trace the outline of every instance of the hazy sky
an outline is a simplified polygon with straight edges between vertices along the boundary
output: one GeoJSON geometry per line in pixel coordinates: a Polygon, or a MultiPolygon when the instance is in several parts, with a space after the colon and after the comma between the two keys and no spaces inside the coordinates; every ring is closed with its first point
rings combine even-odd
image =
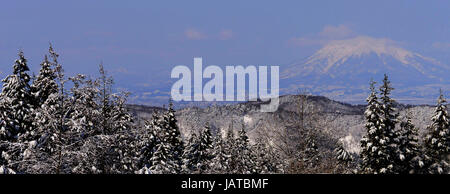
{"type": "Polygon", "coordinates": [[[170,65],[191,65],[194,56],[203,56],[205,65],[284,65],[303,58],[328,41],[360,35],[392,39],[407,48],[436,58],[448,64],[450,49],[450,0],[418,1],[381,0],[373,1],[286,1],[263,1],[259,0],[233,1],[180,1],[80,1],[28,1],[16,0],[2,2],[0,8],[0,63],[1,77],[8,73],[19,49],[23,49],[33,69],[37,70],[39,64],[47,50],[48,43],[52,42],[57,51],[61,54],[61,60],[67,72],[77,72],[88,73],[93,72],[101,61],[120,82],[127,85],[155,84],[155,80],[169,79],[170,65]]]}

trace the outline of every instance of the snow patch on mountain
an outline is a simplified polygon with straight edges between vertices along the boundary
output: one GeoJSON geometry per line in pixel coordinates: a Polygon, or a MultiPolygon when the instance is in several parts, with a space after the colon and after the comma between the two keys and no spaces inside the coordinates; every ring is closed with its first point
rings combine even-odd
{"type": "MultiPolygon", "coordinates": [[[[417,53],[409,51],[398,46],[396,42],[386,38],[376,38],[365,36],[359,36],[351,39],[332,41],[301,63],[292,65],[289,69],[282,74],[281,78],[288,78],[300,75],[308,75],[312,73],[327,74],[333,74],[332,70],[354,59],[361,59],[370,55],[374,55],[382,61],[382,65],[389,66],[389,62],[393,60],[397,61],[404,66],[413,68],[422,74],[430,77],[434,77],[427,69],[423,63],[431,64],[434,69],[439,68],[448,69],[448,67],[431,58],[425,57],[417,53]]],[[[367,71],[371,71],[370,67],[367,71]]],[[[376,64],[372,64],[374,67],[376,64]]]]}
{"type": "Polygon", "coordinates": [[[415,54],[399,47],[395,46],[394,42],[388,39],[383,38],[381,39],[377,39],[365,36],[360,36],[355,38],[346,40],[337,40],[333,41],[321,49],[308,59],[306,64],[310,64],[314,63],[319,62],[325,59],[328,61],[328,65],[325,69],[326,72],[330,68],[335,64],[339,63],[343,63],[351,57],[361,57],[368,54],[373,53],[380,57],[383,55],[389,55],[400,61],[405,64],[409,63],[408,57],[414,57],[415,54]]]}

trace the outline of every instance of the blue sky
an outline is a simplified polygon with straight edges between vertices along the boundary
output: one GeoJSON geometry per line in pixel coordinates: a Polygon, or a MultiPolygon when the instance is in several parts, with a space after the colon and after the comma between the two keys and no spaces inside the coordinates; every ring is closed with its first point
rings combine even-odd
{"type": "Polygon", "coordinates": [[[33,70],[37,70],[50,41],[61,55],[61,60],[66,71],[92,74],[97,68],[98,63],[103,62],[119,83],[125,87],[134,87],[154,85],[169,80],[170,68],[175,65],[191,65],[194,56],[203,56],[205,65],[284,65],[308,56],[327,41],[361,35],[392,39],[407,48],[435,58],[448,64],[450,49],[450,1],[441,0],[427,1],[396,1],[388,0],[366,1],[269,1],[253,0],[239,1],[235,0],[223,1],[111,1],[80,1],[30,1],[16,0],[3,2],[0,9],[0,78],[8,73],[19,49],[23,49],[31,64],[33,70]]]}

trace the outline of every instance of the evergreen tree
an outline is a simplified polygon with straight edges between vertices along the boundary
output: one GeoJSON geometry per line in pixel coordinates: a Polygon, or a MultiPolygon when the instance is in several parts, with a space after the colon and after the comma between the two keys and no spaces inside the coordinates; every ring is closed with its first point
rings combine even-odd
{"type": "Polygon", "coordinates": [[[181,171],[181,167],[183,164],[183,159],[182,159],[184,148],[180,131],[178,127],[177,122],[175,115],[175,111],[173,108],[173,104],[171,100],[167,111],[163,116],[161,124],[162,130],[163,128],[161,135],[163,140],[161,140],[171,146],[170,147],[171,157],[173,157],[169,159],[172,160],[175,165],[176,169],[175,168],[176,173],[181,171]]]}
{"type": "Polygon", "coordinates": [[[151,172],[149,168],[151,167],[152,163],[151,158],[152,160],[153,155],[156,150],[157,146],[160,142],[159,143],[159,138],[158,136],[161,129],[159,121],[159,117],[157,115],[155,111],[152,115],[152,119],[150,122],[146,121],[145,126],[145,131],[144,135],[140,137],[140,140],[139,145],[141,149],[140,150],[138,165],[140,169],[137,173],[140,174],[150,174],[151,172]]]}
{"type": "Polygon", "coordinates": [[[198,138],[194,132],[190,139],[188,146],[184,155],[185,165],[184,163],[185,168],[188,172],[201,174],[209,172],[209,169],[211,161],[214,157],[213,146],[212,148],[213,143],[212,139],[209,125],[207,124],[201,132],[198,138]]]}
{"type": "Polygon", "coordinates": [[[221,173],[219,174],[227,173],[231,172],[231,151],[227,141],[223,138],[221,134],[217,134],[214,141],[213,140],[214,153],[214,157],[211,162],[210,168],[212,173],[221,173]]]}
{"type": "Polygon", "coordinates": [[[198,150],[199,152],[198,157],[197,168],[200,174],[208,171],[211,160],[214,158],[213,146],[213,142],[210,127],[207,123],[200,135],[199,142],[198,150]]]}
{"type": "Polygon", "coordinates": [[[437,106],[434,112],[432,119],[432,124],[428,128],[429,132],[425,140],[425,151],[427,162],[427,166],[430,173],[450,173],[449,161],[448,160],[450,148],[449,132],[450,124],[450,117],[447,112],[446,102],[447,102],[441,90],[437,103],[437,106]]]}
{"type": "Polygon", "coordinates": [[[237,153],[238,155],[237,146],[237,141],[235,137],[233,122],[234,121],[232,121],[230,126],[227,131],[226,136],[225,142],[226,150],[228,150],[228,154],[230,155],[229,167],[230,169],[229,173],[233,173],[236,168],[237,164],[237,153]]]}
{"type": "Polygon", "coordinates": [[[145,167],[138,172],[141,173],[160,173],[164,174],[171,173],[180,173],[182,169],[183,161],[182,159],[183,155],[184,146],[181,138],[181,134],[178,128],[174,110],[173,105],[170,101],[169,107],[167,111],[162,117],[157,119],[151,127],[152,127],[155,132],[154,143],[152,143],[152,151],[147,153],[151,153],[151,157],[148,161],[144,161],[143,164],[150,167],[145,167]],[[147,168],[147,172],[143,172],[147,168]]]}
{"type": "Polygon", "coordinates": [[[387,147],[385,143],[384,136],[383,128],[381,127],[382,117],[383,113],[381,109],[382,107],[378,99],[377,94],[375,87],[376,82],[372,80],[370,84],[370,88],[371,92],[367,99],[368,105],[364,113],[366,121],[365,127],[367,131],[366,135],[361,139],[361,157],[362,161],[361,166],[363,173],[380,173],[384,169],[388,169],[389,163],[387,159],[387,155],[386,151],[387,147]]]}
{"type": "Polygon", "coordinates": [[[401,165],[399,169],[399,173],[407,174],[406,173],[412,174],[423,173],[423,169],[424,163],[421,154],[421,148],[419,142],[419,137],[418,130],[411,121],[411,118],[408,114],[406,117],[406,121],[402,121],[400,125],[401,127],[401,136],[399,148],[401,152],[400,159],[402,161],[401,165]]]}
{"type": "Polygon", "coordinates": [[[336,158],[340,164],[345,165],[343,166],[348,166],[351,161],[353,161],[353,158],[351,154],[344,148],[342,144],[339,144],[337,148],[334,151],[335,155],[336,153],[336,158]]]}
{"type": "Polygon", "coordinates": [[[171,146],[164,142],[160,142],[162,143],[157,144],[155,150],[151,159],[149,160],[152,162],[150,167],[149,169],[152,174],[175,174],[179,172],[179,168],[178,163],[177,165],[173,159],[172,161],[173,156],[171,152],[171,146]]]}
{"type": "Polygon", "coordinates": [[[335,168],[333,173],[344,174],[356,173],[356,167],[354,162],[353,164],[354,158],[354,156],[345,149],[343,143],[340,141],[339,141],[336,148],[334,150],[335,159],[337,160],[337,164],[335,168]]]}
{"type": "Polygon", "coordinates": [[[382,107],[381,127],[383,130],[383,135],[381,140],[380,138],[380,143],[382,142],[387,146],[385,151],[387,155],[386,161],[391,161],[387,168],[385,169],[384,173],[399,173],[400,169],[403,162],[402,159],[404,157],[399,148],[400,140],[400,131],[395,128],[398,121],[398,114],[396,108],[394,108],[395,101],[390,97],[390,95],[393,89],[387,75],[385,73],[383,81],[383,84],[380,88],[381,101],[382,107]]]}
{"type": "Polygon", "coordinates": [[[31,86],[31,94],[33,95],[34,101],[34,106],[36,107],[40,107],[47,99],[50,95],[58,92],[58,85],[56,81],[56,73],[54,69],[52,67],[52,63],[48,61],[47,55],[46,55],[43,62],[41,64],[41,68],[39,71],[39,73],[35,79],[33,79],[33,82],[31,86]]]}
{"type": "Polygon", "coordinates": [[[118,164],[116,168],[119,173],[133,173],[138,165],[136,161],[138,157],[137,152],[138,152],[138,148],[135,129],[133,131],[134,125],[134,121],[131,115],[125,106],[126,99],[127,93],[122,96],[118,95],[113,95],[113,107],[111,116],[112,116],[113,125],[115,133],[116,140],[114,146],[115,150],[119,157],[117,162],[118,164]]]}
{"type": "Polygon", "coordinates": [[[283,164],[280,160],[279,156],[273,151],[273,149],[265,144],[262,139],[256,139],[256,143],[253,147],[253,151],[255,156],[255,167],[256,173],[261,174],[278,173],[282,173],[283,164]]]}
{"type": "Polygon", "coordinates": [[[100,120],[100,114],[99,107],[96,101],[98,97],[99,93],[97,86],[97,82],[89,79],[84,75],[79,74],[75,76],[68,79],[72,80],[73,86],[70,91],[71,91],[71,102],[73,102],[73,108],[70,113],[70,129],[73,133],[78,134],[74,140],[74,141],[78,141],[85,138],[92,136],[98,129],[98,123],[100,120]]]}
{"type": "Polygon", "coordinates": [[[255,157],[254,154],[250,148],[249,143],[248,137],[246,133],[244,125],[242,125],[242,127],[239,133],[239,136],[236,142],[236,157],[234,169],[233,173],[238,174],[249,174],[256,173],[255,157]]]}
{"type": "Polygon", "coordinates": [[[31,114],[33,110],[32,103],[33,101],[29,85],[30,77],[27,72],[29,71],[26,58],[21,50],[19,53],[19,59],[16,60],[13,66],[13,74],[8,76],[2,81],[3,83],[2,91],[0,95],[1,100],[0,103],[0,121],[1,119],[0,128],[0,139],[5,140],[16,140],[20,134],[28,132],[32,133],[33,128],[32,125],[32,118],[31,114]]]}
{"type": "Polygon", "coordinates": [[[132,129],[134,121],[126,106],[126,102],[127,96],[130,94],[126,93],[122,93],[121,95],[117,94],[113,94],[112,97],[112,108],[111,113],[112,127],[112,131],[116,132],[117,133],[121,133],[129,131],[132,129]]]}
{"type": "Polygon", "coordinates": [[[99,79],[99,89],[100,93],[99,98],[99,105],[101,109],[100,131],[97,132],[97,134],[112,134],[113,132],[111,131],[112,125],[110,122],[112,106],[110,100],[111,102],[112,89],[111,87],[114,82],[113,81],[112,77],[108,76],[107,72],[104,69],[103,64],[100,64],[99,67],[100,78],[99,79]]]}
{"type": "Polygon", "coordinates": [[[33,157],[40,160],[41,166],[45,169],[38,169],[38,171],[42,171],[45,173],[62,173],[70,171],[70,169],[65,169],[63,165],[66,152],[65,147],[69,138],[67,137],[66,132],[68,132],[70,124],[69,115],[72,109],[71,103],[66,90],[65,85],[67,81],[65,78],[61,64],[58,63],[58,54],[50,47],[49,52],[55,66],[55,70],[58,84],[58,92],[50,94],[37,113],[34,125],[40,136],[38,140],[35,152],[33,157]]]}
{"type": "Polygon", "coordinates": [[[197,171],[197,158],[196,158],[198,154],[197,149],[198,151],[198,138],[195,132],[193,132],[190,137],[183,153],[183,172],[186,173],[192,173],[197,171]]]}
{"type": "Polygon", "coordinates": [[[149,161],[150,161],[150,165],[149,170],[152,174],[172,174],[181,172],[181,162],[177,159],[181,160],[181,157],[176,159],[174,155],[175,146],[180,144],[174,144],[174,139],[177,139],[177,137],[173,137],[174,133],[169,127],[170,126],[169,121],[173,121],[169,115],[174,112],[171,109],[171,104],[169,107],[169,111],[164,115],[162,119],[158,120],[158,125],[153,126],[155,131],[157,132],[156,141],[153,154],[149,161]]]}

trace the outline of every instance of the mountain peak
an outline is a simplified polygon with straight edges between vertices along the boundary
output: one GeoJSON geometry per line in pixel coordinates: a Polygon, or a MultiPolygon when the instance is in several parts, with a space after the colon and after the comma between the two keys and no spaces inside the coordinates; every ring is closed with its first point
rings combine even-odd
{"type": "Polygon", "coordinates": [[[394,41],[384,38],[374,38],[366,36],[360,36],[350,39],[342,40],[338,40],[332,41],[326,45],[318,51],[307,60],[306,64],[316,63],[318,61],[323,61],[325,58],[327,61],[327,67],[323,70],[326,71],[330,68],[337,63],[343,63],[351,57],[360,57],[365,55],[374,54],[378,56],[386,55],[392,57],[401,62],[405,64],[409,64],[408,58],[411,57],[418,56],[418,54],[413,53],[395,45],[394,41]]]}
{"type": "Polygon", "coordinates": [[[367,88],[370,78],[381,79],[385,73],[389,75],[395,86],[404,98],[409,98],[413,97],[430,99],[431,94],[441,88],[448,87],[450,82],[448,75],[450,67],[431,58],[425,57],[419,54],[400,47],[394,41],[384,38],[375,38],[364,36],[360,36],[351,39],[331,41],[312,55],[304,60],[290,65],[283,70],[280,76],[284,85],[289,85],[283,90],[286,92],[294,92],[300,88],[309,88],[317,94],[348,102],[358,99],[364,99],[366,94],[364,90],[367,88]]]}
{"type": "Polygon", "coordinates": [[[304,61],[294,64],[282,74],[282,78],[287,78],[300,75],[304,76],[312,74],[327,74],[333,77],[337,71],[341,72],[345,71],[352,72],[351,70],[355,70],[359,71],[368,70],[374,72],[384,71],[387,73],[396,67],[411,68],[423,75],[429,77],[435,77],[433,72],[443,69],[447,70],[450,68],[442,64],[435,60],[407,50],[398,46],[394,41],[386,38],[376,38],[365,36],[359,36],[354,38],[342,40],[335,40],[330,42],[309,57],[304,61]]]}

